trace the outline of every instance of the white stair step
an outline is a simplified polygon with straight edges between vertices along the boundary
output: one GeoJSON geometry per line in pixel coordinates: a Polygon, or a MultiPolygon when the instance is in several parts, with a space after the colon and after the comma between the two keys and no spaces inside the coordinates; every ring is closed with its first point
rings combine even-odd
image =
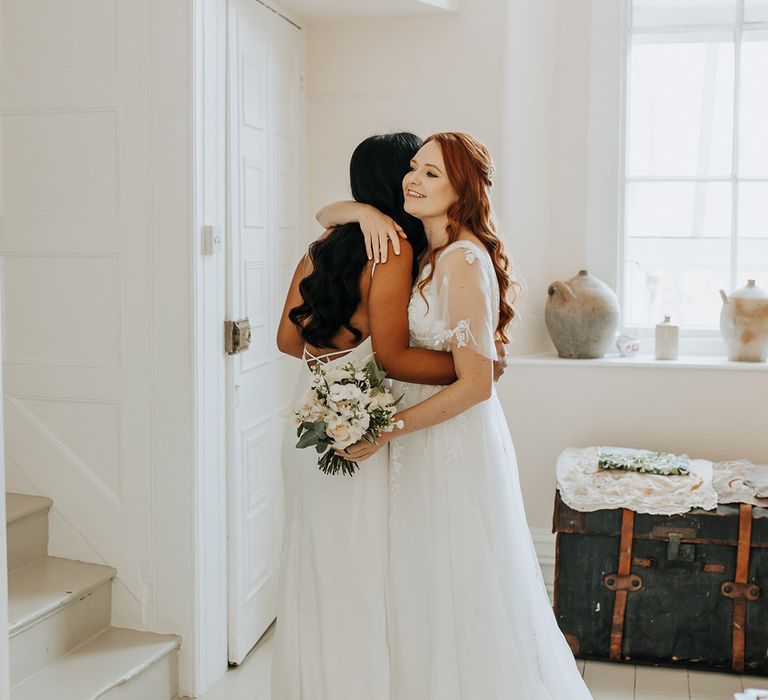
{"type": "Polygon", "coordinates": [[[14,571],[8,575],[11,685],[16,685],[48,664],[109,626],[111,617],[111,582],[117,571],[112,567],[60,558],[46,556],[14,571]]]}
{"type": "Polygon", "coordinates": [[[6,492],[7,561],[7,569],[11,571],[47,554],[48,540],[48,515],[54,500],[47,497],[13,493],[6,492]]]}
{"type": "Polygon", "coordinates": [[[164,635],[121,628],[109,627],[94,637],[53,662],[11,690],[11,700],[92,700],[98,699],[121,700],[169,700],[177,694],[177,652],[181,639],[176,635],[164,635]]]}
{"type": "Polygon", "coordinates": [[[9,492],[6,492],[6,523],[8,525],[20,519],[42,511],[48,511],[53,504],[53,500],[49,497],[9,492]]]}

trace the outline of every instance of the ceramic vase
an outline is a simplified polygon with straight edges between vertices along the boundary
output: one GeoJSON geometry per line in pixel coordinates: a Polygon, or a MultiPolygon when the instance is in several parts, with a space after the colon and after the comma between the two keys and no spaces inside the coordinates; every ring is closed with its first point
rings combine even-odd
{"type": "Polygon", "coordinates": [[[768,357],[768,292],[757,286],[755,280],[748,280],[748,284],[727,295],[721,288],[720,293],[723,303],[721,310],[720,323],[721,333],[727,347],[729,360],[749,362],[765,362],[768,357]]]}
{"type": "Polygon", "coordinates": [[[545,320],[547,329],[560,357],[566,358],[587,359],[602,358],[613,341],[619,324],[620,310],[617,296],[609,286],[583,269],[576,276],[565,282],[555,281],[548,288],[549,297],[545,307],[545,320]]]}

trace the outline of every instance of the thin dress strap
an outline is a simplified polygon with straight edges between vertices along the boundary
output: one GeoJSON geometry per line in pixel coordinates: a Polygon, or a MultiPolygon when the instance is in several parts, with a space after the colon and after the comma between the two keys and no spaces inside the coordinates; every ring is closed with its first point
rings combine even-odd
{"type": "Polygon", "coordinates": [[[332,357],[336,355],[342,355],[351,352],[352,349],[341,350],[323,354],[316,356],[310,351],[305,346],[303,352],[304,358],[305,360],[320,361],[324,359],[332,357]]]}

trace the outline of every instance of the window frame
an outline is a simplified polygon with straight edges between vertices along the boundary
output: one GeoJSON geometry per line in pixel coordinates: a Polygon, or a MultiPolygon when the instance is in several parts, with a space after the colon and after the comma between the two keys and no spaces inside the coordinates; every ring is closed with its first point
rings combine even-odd
{"type": "MultiPolygon", "coordinates": [[[[616,290],[622,311],[621,332],[641,337],[646,348],[653,345],[655,326],[628,326],[624,318],[626,298],[625,255],[627,239],[626,185],[629,179],[627,171],[627,112],[629,100],[629,52],[633,33],[677,33],[687,31],[728,31],[734,33],[734,95],[732,171],[731,279],[735,279],[737,260],[734,250],[737,243],[738,187],[739,178],[736,169],[738,149],[741,42],[745,24],[751,29],[768,30],[768,22],[744,22],[745,0],[737,0],[737,18],[734,24],[680,25],[632,29],[632,0],[593,0],[591,20],[589,108],[588,129],[587,216],[586,257],[588,268],[616,290]]],[[[680,329],[680,352],[684,355],[725,355],[726,351],[719,329],[687,327],[680,329]]]]}

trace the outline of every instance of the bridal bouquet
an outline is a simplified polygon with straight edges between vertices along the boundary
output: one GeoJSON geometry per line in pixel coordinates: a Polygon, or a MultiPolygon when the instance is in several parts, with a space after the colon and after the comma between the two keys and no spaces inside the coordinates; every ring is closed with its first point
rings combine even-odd
{"type": "Polygon", "coordinates": [[[329,366],[317,361],[313,368],[312,386],[305,396],[300,407],[295,410],[298,440],[296,447],[303,448],[314,446],[319,454],[318,464],[323,473],[336,475],[340,472],[351,476],[358,467],[357,463],[336,455],[334,450],[342,450],[363,439],[373,443],[383,432],[390,432],[396,427],[402,427],[402,421],[392,421],[400,398],[395,399],[384,383],[386,372],[380,369],[372,357],[357,363],[333,364],[329,366]]]}

